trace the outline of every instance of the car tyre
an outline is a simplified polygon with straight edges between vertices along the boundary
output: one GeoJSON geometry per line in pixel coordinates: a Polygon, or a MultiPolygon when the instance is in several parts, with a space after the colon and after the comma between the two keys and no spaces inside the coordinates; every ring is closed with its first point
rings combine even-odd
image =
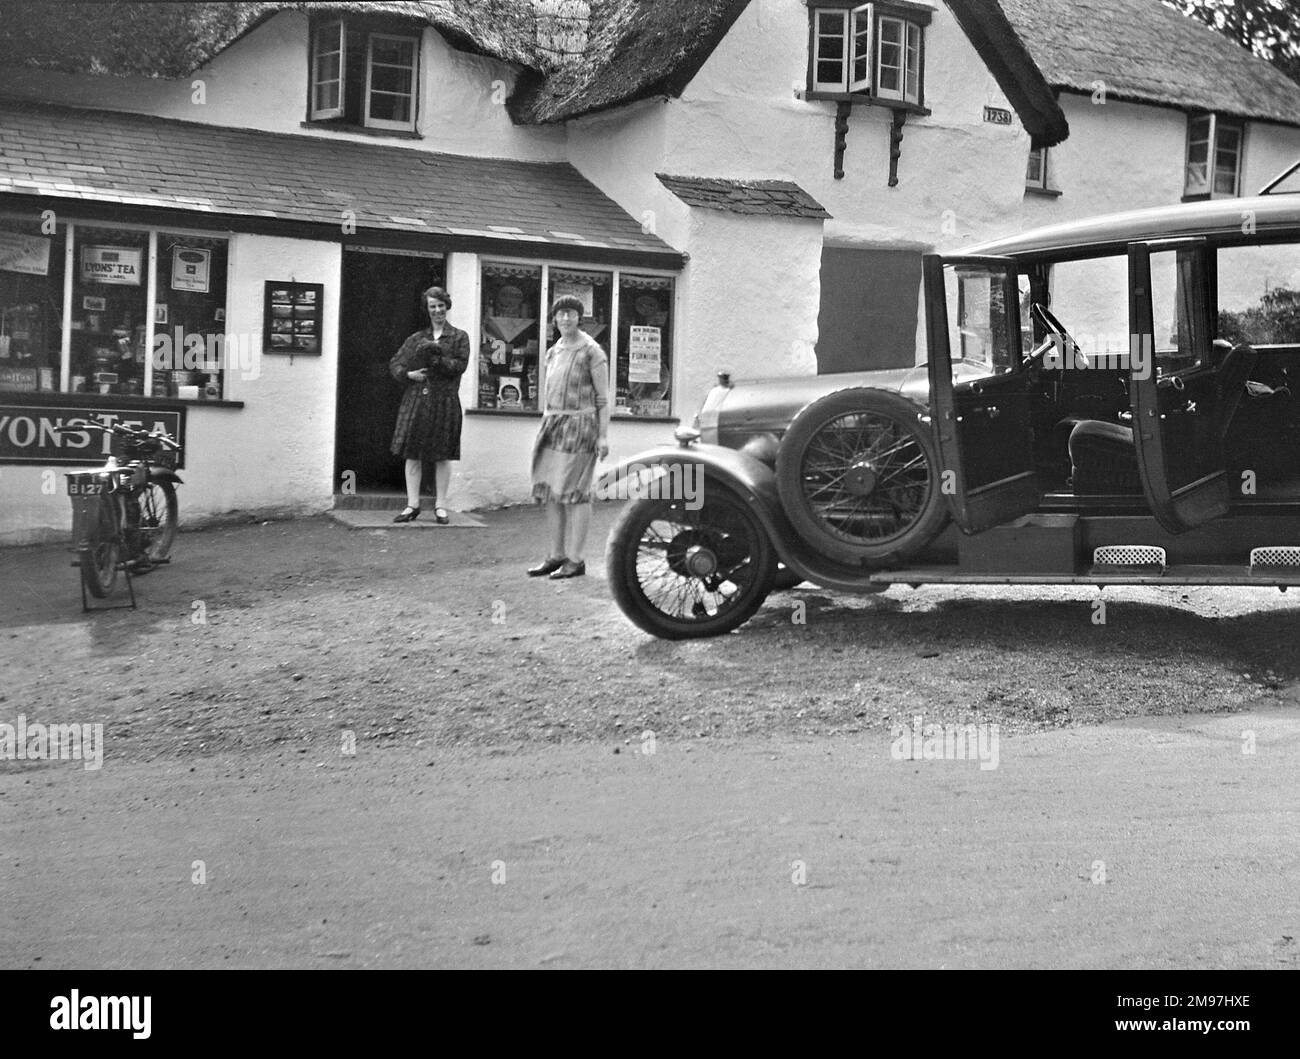
{"type": "Polygon", "coordinates": [[[841,563],[879,567],[899,565],[926,547],[941,531],[948,516],[940,490],[937,449],[929,431],[919,418],[916,406],[900,395],[869,388],[854,388],[834,392],[810,404],[797,415],[782,440],[777,458],[777,485],[785,512],[799,536],[816,552],[841,563]]]}
{"type": "Polygon", "coordinates": [[[623,613],[642,630],[664,639],[676,640],[716,636],[737,628],[753,616],[771,591],[776,570],[776,554],[760,521],[745,502],[732,491],[709,482],[702,505],[693,511],[682,500],[644,499],[629,503],[612,528],[606,552],[607,572],[613,596],[623,613]]]}

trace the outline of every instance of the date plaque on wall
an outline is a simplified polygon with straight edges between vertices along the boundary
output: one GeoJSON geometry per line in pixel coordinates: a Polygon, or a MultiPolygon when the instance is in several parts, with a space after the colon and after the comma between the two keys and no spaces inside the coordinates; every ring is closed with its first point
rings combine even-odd
{"type": "Polygon", "coordinates": [[[323,299],[324,285],[283,281],[265,281],[263,353],[298,355],[321,355],[321,325],[323,317],[323,299]]]}
{"type": "Polygon", "coordinates": [[[1007,109],[985,106],[983,112],[984,122],[1002,125],[1011,125],[1013,120],[1011,111],[1007,109]]]}

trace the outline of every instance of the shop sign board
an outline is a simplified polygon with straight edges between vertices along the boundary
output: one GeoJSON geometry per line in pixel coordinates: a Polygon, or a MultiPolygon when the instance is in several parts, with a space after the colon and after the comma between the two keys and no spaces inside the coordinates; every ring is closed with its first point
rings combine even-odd
{"type": "Polygon", "coordinates": [[[81,267],[82,282],[116,285],[140,286],[142,279],[142,250],[135,248],[100,246],[87,246],[82,248],[81,267]]]}
{"type": "Polygon", "coordinates": [[[75,405],[30,405],[0,402],[0,464],[73,464],[82,466],[103,462],[109,454],[110,436],[84,431],[61,434],[54,428],[80,421],[95,421],[108,425],[123,423],[138,429],[163,430],[184,446],[185,409],[142,409],[125,405],[118,407],[79,407],[75,405]]]}
{"type": "Polygon", "coordinates": [[[26,274],[43,276],[48,275],[51,239],[39,236],[31,236],[10,232],[0,231],[0,270],[26,274]]]}
{"type": "Polygon", "coordinates": [[[175,290],[208,293],[210,282],[211,250],[176,246],[173,250],[171,288],[175,290]]]}
{"type": "Polygon", "coordinates": [[[661,379],[661,329],[657,327],[634,325],[630,327],[629,346],[629,383],[659,383],[661,379]]]}

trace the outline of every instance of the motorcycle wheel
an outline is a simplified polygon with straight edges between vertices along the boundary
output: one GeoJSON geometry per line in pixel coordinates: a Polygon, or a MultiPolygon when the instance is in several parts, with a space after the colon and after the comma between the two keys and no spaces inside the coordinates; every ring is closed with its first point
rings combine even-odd
{"type": "Polygon", "coordinates": [[[718,636],[740,626],[754,614],[772,589],[776,565],[775,552],[759,521],[744,502],[728,490],[710,484],[698,510],[690,510],[682,500],[644,499],[630,503],[612,528],[605,560],[612,593],[621,610],[638,627],[660,638],[674,640],[718,636]]]}
{"type": "Polygon", "coordinates": [[[81,578],[88,592],[95,598],[105,598],[113,588],[117,579],[119,555],[116,521],[109,505],[110,501],[100,504],[94,525],[90,531],[86,546],[78,551],[81,578]]]}
{"type": "Polygon", "coordinates": [[[151,561],[156,562],[169,557],[178,529],[178,504],[174,485],[169,482],[154,481],[147,484],[141,491],[138,498],[140,513],[140,538],[143,552],[151,561]]]}

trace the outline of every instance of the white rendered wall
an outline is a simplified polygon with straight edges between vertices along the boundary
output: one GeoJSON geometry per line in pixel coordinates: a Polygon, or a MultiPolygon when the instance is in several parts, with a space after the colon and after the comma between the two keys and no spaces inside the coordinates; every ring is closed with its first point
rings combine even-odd
{"type": "MultiPolygon", "coordinates": [[[[247,333],[257,354],[244,379],[240,369],[226,371],[226,397],[246,403],[244,409],[190,404],[187,409],[185,466],[179,496],[182,527],[241,510],[267,515],[313,514],[331,508],[336,390],[341,253],[339,244],[238,234],[231,237],[226,332],[241,338],[247,333]],[[261,354],[264,282],[267,278],[325,284],[321,356],[294,357],[261,354]]],[[[56,492],[42,492],[43,466],[0,466],[0,545],[66,538],[70,531],[71,510],[61,475],[72,466],[54,467],[56,492]]]]}
{"type": "Polygon", "coordinates": [[[174,80],[133,76],[66,74],[18,68],[0,68],[0,98],[53,102],[72,106],[151,114],[166,118],[301,135],[311,135],[465,155],[551,161],[563,158],[563,128],[514,127],[504,105],[517,77],[515,69],[505,63],[453,50],[434,29],[424,29],[421,42],[419,128],[423,138],[387,137],[305,126],[309,61],[308,16],[299,12],[282,12],[253,30],[192,75],[174,80]],[[202,103],[194,85],[202,81],[202,103]]]}

